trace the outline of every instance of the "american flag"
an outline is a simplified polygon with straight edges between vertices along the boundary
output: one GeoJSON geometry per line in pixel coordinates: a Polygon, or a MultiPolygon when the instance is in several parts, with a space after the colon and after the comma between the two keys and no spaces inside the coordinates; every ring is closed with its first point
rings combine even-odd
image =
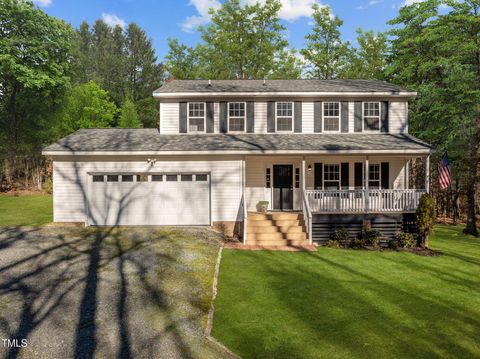
{"type": "Polygon", "coordinates": [[[451,168],[449,160],[447,153],[445,153],[440,160],[438,165],[439,179],[439,185],[442,190],[446,188],[450,185],[452,181],[452,177],[451,168]]]}

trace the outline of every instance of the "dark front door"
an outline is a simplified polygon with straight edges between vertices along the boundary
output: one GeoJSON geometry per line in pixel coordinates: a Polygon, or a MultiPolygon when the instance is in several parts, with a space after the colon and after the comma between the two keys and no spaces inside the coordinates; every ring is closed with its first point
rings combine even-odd
{"type": "Polygon", "coordinates": [[[276,210],[289,210],[293,209],[293,165],[273,165],[273,208],[276,210]]]}

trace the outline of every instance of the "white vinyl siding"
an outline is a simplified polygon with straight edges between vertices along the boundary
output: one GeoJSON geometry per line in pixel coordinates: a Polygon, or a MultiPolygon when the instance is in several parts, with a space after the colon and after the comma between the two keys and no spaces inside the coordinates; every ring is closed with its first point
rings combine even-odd
{"type": "Polygon", "coordinates": [[[160,134],[179,134],[179,102],[160,102],[160,134]]]}
{"type": "Polygon", "coordinates": [[[313,133],[314,131],[314,103],[312,102],[302,102],[302,133],[313,133]]]}
{"type": "MultiPolygon", "coordinates": [[[[408,101],[389,101],[389,133],[408,133],[408,101]]],[[[179,134],[179,102],[160,102],[160,134],[179,134]]],[[[254,133],[267,133],[267,101],[254,101],[254,133]]],[[[302,133],[313,133],[314,125],[313,113],[314,109],[314,105],[313,101],[302,101],[302,133]]],[[[355,101],[362,101],[354,99],[348,101],[348,114],[349,132],[354,134],[354,105],[355,101]]],[[[219,103],[217,100],[214,104],[214,133],[220,133],[219,114],[219,103]]],[[[336,100],[327,100],[317,99],[323,102],[331,102],[336,100]]],[[[368,102],[368,99],[363,101],[368,102]]]]}
{"type": "Polygon", "coordinates": [[[254,132],[257,133],[267,133],[267,102],[255,102],[254,105],[254,132]]]}
{"type": "Polygon", "coordinates": [[[151,168],[146,158],[124,156],[120,158],[108,157],[95,158],[91,156],[75,157],[78,162],[71,162],[74,158],[70,157],[60,161],[60,158],[54,158],[53,167],[54,222],[86,222],[86,200],[88,196],[88,172],[97,173],[135,173],[154,172],[187,173],[210,173],[211,179],[211,221],[235,221],[239,210],[242,190],[241,161],[239,157],[229,157],[215,158],[204,156],[197,159],[190,157],[182,161],[178,158],[165,158],[161,160],[157,158],[156,164],[151,168]]]}
{"type": "Polygon", "coordinates": [[[355,103],[352,101],[351,100],[348,104],[348,117],[349,131],[350,133],[354,133],[355,125],[355,113],[354,115],[355,107],[355,103]]]}
{"type": "Polygon", "coordinates": [[[389,131],[392,133],[408,133],[408,102],[402,102],[397,101],[389,103],[389,131]]]}

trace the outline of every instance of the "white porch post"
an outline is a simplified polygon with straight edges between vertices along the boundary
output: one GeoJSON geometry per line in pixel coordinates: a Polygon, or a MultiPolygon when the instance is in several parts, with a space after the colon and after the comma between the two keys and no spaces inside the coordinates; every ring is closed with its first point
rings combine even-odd
{"type": "Polygon", "coordinates": [[[431,192],[430,191],[430,156],[429,154],[426,158],[425,169],[425,188],[427,193],[431,192]]]}
{"type": "Polygon", "coordinates": [[[365,211],[368,212],[369,212],[370,208],[369,207],[369,183],[368,178],[369,164],[369,160],[368,155],[365,160],[365,164],[364,179],[365,183],[364,184],[365,189],[364,193],[365,199],[365,211]]]}
{"type": "Polygon", "coordinates": [[[243,216],[243,245],[247,244],[247,213],[246,192],[246,174],[245,157],[244,157],[241,162],[242,182],[242,194],[243,216]]]}
{"type": "Polygon", "coordinates": [[[304,158],[302,160],[302,180],[301,184],[302,188],[302,195],[304,194],[306,187],[306,173],[305,166],[306,162],[304,158]]]}
{"type": "Polygon", "coordinates": [[[409,164],[410,160],[405,159],[404,170],[404,189],[408,189],[409,187],[409,164]]]}

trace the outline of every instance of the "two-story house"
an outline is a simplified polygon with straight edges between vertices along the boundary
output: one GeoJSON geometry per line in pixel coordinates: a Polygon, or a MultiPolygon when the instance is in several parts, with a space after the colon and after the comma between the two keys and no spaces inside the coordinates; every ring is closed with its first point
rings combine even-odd
{"type": "Polygon", "coordinates": [[[428,190],[428,180],[424,188],[412,189],[409,184],[409,163],[415,158],[427,158],[432,150],[430,146],[408,134],[408,100],[417,94],[386,82],[361,80],[175,80],[166,83],[153,93],[160,106],[159,129],[82,129],[45,148],[43,153],[53,158],[54,222],[82,222],[88,225],[198,225],[213,226],[229,234],[236,233],[248,244],[302,244],[325,240],[335,228],[344,227],[357,231],[366,223],[381,229],[386,236],[401,228],[416,209],[420,195],[428,190]],[[260,201],[268,201],[269,216],[256,213],[260,201]]]}

